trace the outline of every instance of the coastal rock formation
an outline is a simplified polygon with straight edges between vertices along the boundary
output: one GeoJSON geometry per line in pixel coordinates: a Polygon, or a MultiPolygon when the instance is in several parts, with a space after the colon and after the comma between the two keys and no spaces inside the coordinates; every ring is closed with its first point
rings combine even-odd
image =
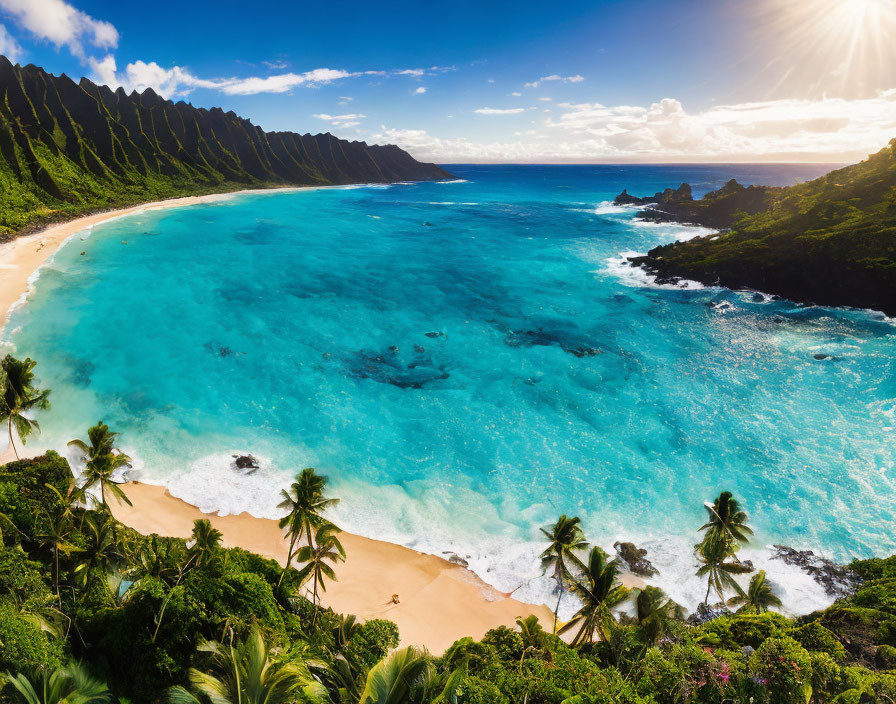
{"type": "Polygon", "coordinates": [[[240,470],[249,470],[248,474],[260,468],[258,460],[251,455],[234,455],[236,468],[240,470]]]}
{"type": "Polygon", "coordinates": [[[812,577],[818,583],[823,586],[827,594],[836,598],[841,598],[853,594],[862,582],[861,576],[849,568],[822,557],[816,555],[810,550],[801,551],[784,545],[773,545],[776,553],[771,559],[779,559],[789,565],[797,566],[812,577]]]}
{"type": "Polygon", "coordinates": [[[78,84],[65,75],[54,76],[33,65],[19,67],[0,55],[0,182],[5,190],[0,210],[0,238],[44,219],[64,219],[75,214],[174,196],[280,185],[321,185],[446,179],[452,176],[434,164],[422,164],[395,145],[379,146],[341,140],[328,133],[315,135],[286,132],[267,132],[243,118],[219,108],[205,109],[163,99],[150,88],[140,93],[99,86],[83,78],[78,84]]]}
{"type": "Polygon", "coordinates": [[[647,255],[629,259],[657,277],[658,283],[675,283],[684,278],[729,288],[766,291],[803,303],[875,309],[890,315],[896,314],[896,139],[887,147],[858,164],[836,170],[816,180],[786,188],[744,187],[734,181],[696,201],[690,196],[690,188],[669,189],[650,198],[637,199],[624,192],[620,196],[620,204],[649,205],[641,214],[643,218],[691,223],[726,231],[654,248],[647,255]]]}
{"type": "Polygon", "coordinates": [[[717,228],[729,228],[737,218],[744,214],[755,214],[768,207],[775,192],[783,189],[760,186],[745,187],[732,179],[721,188],[707,194],[702,199],[694,200],[691,185],[683,183],[676,189],[668,188],[649,197],[639,198],[631,195],[625,190],[613,201],[615,205],[626,205],[645,206],[645,210],[639,215],[642,219],[660,222],[679,222],[717,228]]]}
{"type": "Polygon", "coordinates": [[[660,573],[646,557],[647,550],[639,548],[630,542],[616,542],[614,545],[618,558],[626,565],[629,571],[636,575],[648,577],[656,575],[660,573]]]}

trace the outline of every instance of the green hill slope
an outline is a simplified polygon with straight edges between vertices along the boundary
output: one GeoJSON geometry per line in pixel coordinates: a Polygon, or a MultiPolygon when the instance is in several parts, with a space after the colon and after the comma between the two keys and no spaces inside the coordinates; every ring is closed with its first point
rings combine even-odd
{"type": "MultiPolygon", "coordinates": [[[[786,188],[743,187],[734,182],[698,201],[691,199],[689,188],[658,194],[652,201],[657,204],[644,213],[655,219],[675,219],[715,227],[730,227],[727,232],[655,248],[646,256],[631,260],[658,274],[661,279],[687,278],[737,289],[758,289],[799,301],[819,304],[870,308],[896,315],[896,140],[861,163],[833,171],[817,180],[786,188]]],[[[638,199],[624,194],[619,202],[642,203],[649,199],[638,199]]]]}
{"type": "Polygon", "coordinates": [[[141,94],[112,90],[83,79],[77,84],[64,75],[56,77],[32,65],[20,67],[0,58],[0,239],[28,226],[87,212],[173,196],[277,185],[320,185],[445,179],[451,176],[436,165],[420,163],[396,146],[375,146],[338,139],[329,134],[301,135],[289,132],[267,132],[235,114],[216,108],[207,110],[162,99],[149,88],[141,94]]]}

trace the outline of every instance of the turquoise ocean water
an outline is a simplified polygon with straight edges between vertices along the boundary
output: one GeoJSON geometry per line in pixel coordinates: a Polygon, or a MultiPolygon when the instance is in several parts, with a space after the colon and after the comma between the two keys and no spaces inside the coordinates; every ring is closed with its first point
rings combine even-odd
{"type": "Polygon", "coordinates": [[[806,307],[716,288],[661,289],[619,263],[623,255],[698,233],[698,229],[638,222],[638,212],[606,204],[623,186],[640,195],[688,180],[700,194],[735,176],[744,183],[789,184],[821,174],[825,166],[730,166],[449,167],[458,181],[228,196],[212,203],[121,218],[76,235],[44,269],[3,333],[7,346],[39,360],[39,376],[54,392],[35,445],[59,448],[100,418],[122,432],[122,446],[137,459],[134,477],[160,484],[204,509],[275,516],[278,492],[301,467],[314,466],[331,477],[334,494],[343,498],[333,517],[346,529],[436,553],[456,551],[488,582],[535,602],[548,597],[551,586],[537,575],[538,528],[562,512],[582,515],[590,538],[608,548],[619,538],[643,543],[662,572],[657,582],[690,607],[704,595],[690,551],[703,518],[702,502],[726,488],[738,493],[752,515],[758,538],[750,556],[767,569],[794,611],[809,611],[827,599],[811,581],[769,557],[764,545],[779,542],[814,549],[837,559],[894,552],[896,394],[896,327],[879,313],[806,307]],[[230,466],[234,452],[249,452],[263,459],[262,469],[246,477],[230,466]]]}

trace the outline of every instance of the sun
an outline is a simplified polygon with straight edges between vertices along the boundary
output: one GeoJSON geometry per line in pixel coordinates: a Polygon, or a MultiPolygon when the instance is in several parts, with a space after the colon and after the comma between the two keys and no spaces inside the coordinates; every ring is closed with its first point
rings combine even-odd
{"type": "Polygon", "coordinates": [[[806,93],[858,97],[896,86],[896,0],[760,0],[753,8],[755,25],[764,50],[769,56],[763,73],[770,89],[799,86],[806,93]]]}

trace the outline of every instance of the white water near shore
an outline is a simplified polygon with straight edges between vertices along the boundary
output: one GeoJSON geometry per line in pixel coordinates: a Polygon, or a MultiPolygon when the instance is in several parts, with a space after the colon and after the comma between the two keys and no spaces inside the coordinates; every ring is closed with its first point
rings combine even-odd
{"type": "MultiPolygon", "coordinates": [[[[704,501],[731,479],[759,524],[758,546],[741,554],[767,570],[789,609],[808,612],[831,600],[805,574],[774,559],[762,545],[775,539],[805,549],[835,545],[834,557],[866,553],[880,542],[877,521],[848,543],[849,494],[842,506],[799,485],[801,505],[826,500],[839,533],[783,522],[783,538],[770,530],[779,504],[770,502],[770,484],[792,481],[783,447],[803,464],[834,465],[838,454],[825,447],[828,438],[795,421],[831,383],[810,365],[816,351],[845,360],[829,373],[848,374],[850,359],[869,363],[884,343],[840,312],[818,322],[778,305],[712,289],[672,291],[619,283],[606,267],[614,252],[634,252],[696,232],[681,226],[639,222],[630,212],[539,203],[530,193],[494,193],[466,180],[459,183],[469,190],[446,201],[434,194],[444,184],[382,188],[333,191],[317,207],[330,218],[313,233],[300,232],[302,266],[288,271],[263,266],[273,246],[292,247],[296,223],[310,222],[304,205],[271,202],[260,216],[250,208],[228,207],[173,221],[141,217],[147,239],[118,232],[91,244],[88,262],[67,256],[49,268],[32,305],[14,316],[29,326],[12,337],[23,350],[44,349],[44,327],[56,289],[69,291],[62,309],[76,320],[63,330],[66,354],[47,361],[58,406],[78,411],[48,419],[46,435],[83,434],[83,419],[103,415],[125,431],[123,448],[140,460],[133,477],[169,486],[171,493],[207,510],[275,517],[279,490],[301,466],[316,466],[333,479],[333,494],[344,499],[332,517],[348,530],[438,555],[457,553],[487,582],[530,603],[551,602],[554,585],[538,575],[539,529],[562,511],[584,515],[588,536],[612,553],[613,540],[625,539],[645,547],[661,574],[653,581],[691,609],[703,598],[705,583],[694,575],[693,547],[704,501]],[[92,360],[93,342],[86,338],[102,287],[119,280],[114,265],[148,267],[163,245],[168,259],[149,282],[138,280],[142,299],[127,301],[169,356],[159,359],[145,345],[115,380],[113,361],[92,360]],[[703,402],[716,384],[732,397],[750,391],[757,411],[739,428],[724,429],[733,412],[703,402]],[[790,410],[762,393],[768,380],[797,370],[811,394],[790,410]],[[183,321],[156,315],[161,285],[186,306],[183,321]],[[247,476],[231,471],[232,454],[249,451],[263,460],[262,470],[247,476]],[[186,399],[166,379],[175,378],[180,364],[192,369],[200,382],[186,399]],[[190,248],[189,234],[211,228],[225,235],[190,248]],[[708,375],[682,385],[698,364],[708,375]],[[862,337],[856,353],[840,337],[862,337]],[[750,474],[750,462],[770,473],[750,474]],[[783,324],[761,312],[773,308],[783,324]],[[653,391],[669,387],[668,399],[653,391]],[[509,240],[497,236],[510,225],[509,240]]],[[[853,409],[840,412],[848,434],[859,426],[853,409]]],[[[889,428],[886,397],[869,401],[889,428]]],[[[880,491],[870,483],[859,492],[864,496],[880,491]]]]}

